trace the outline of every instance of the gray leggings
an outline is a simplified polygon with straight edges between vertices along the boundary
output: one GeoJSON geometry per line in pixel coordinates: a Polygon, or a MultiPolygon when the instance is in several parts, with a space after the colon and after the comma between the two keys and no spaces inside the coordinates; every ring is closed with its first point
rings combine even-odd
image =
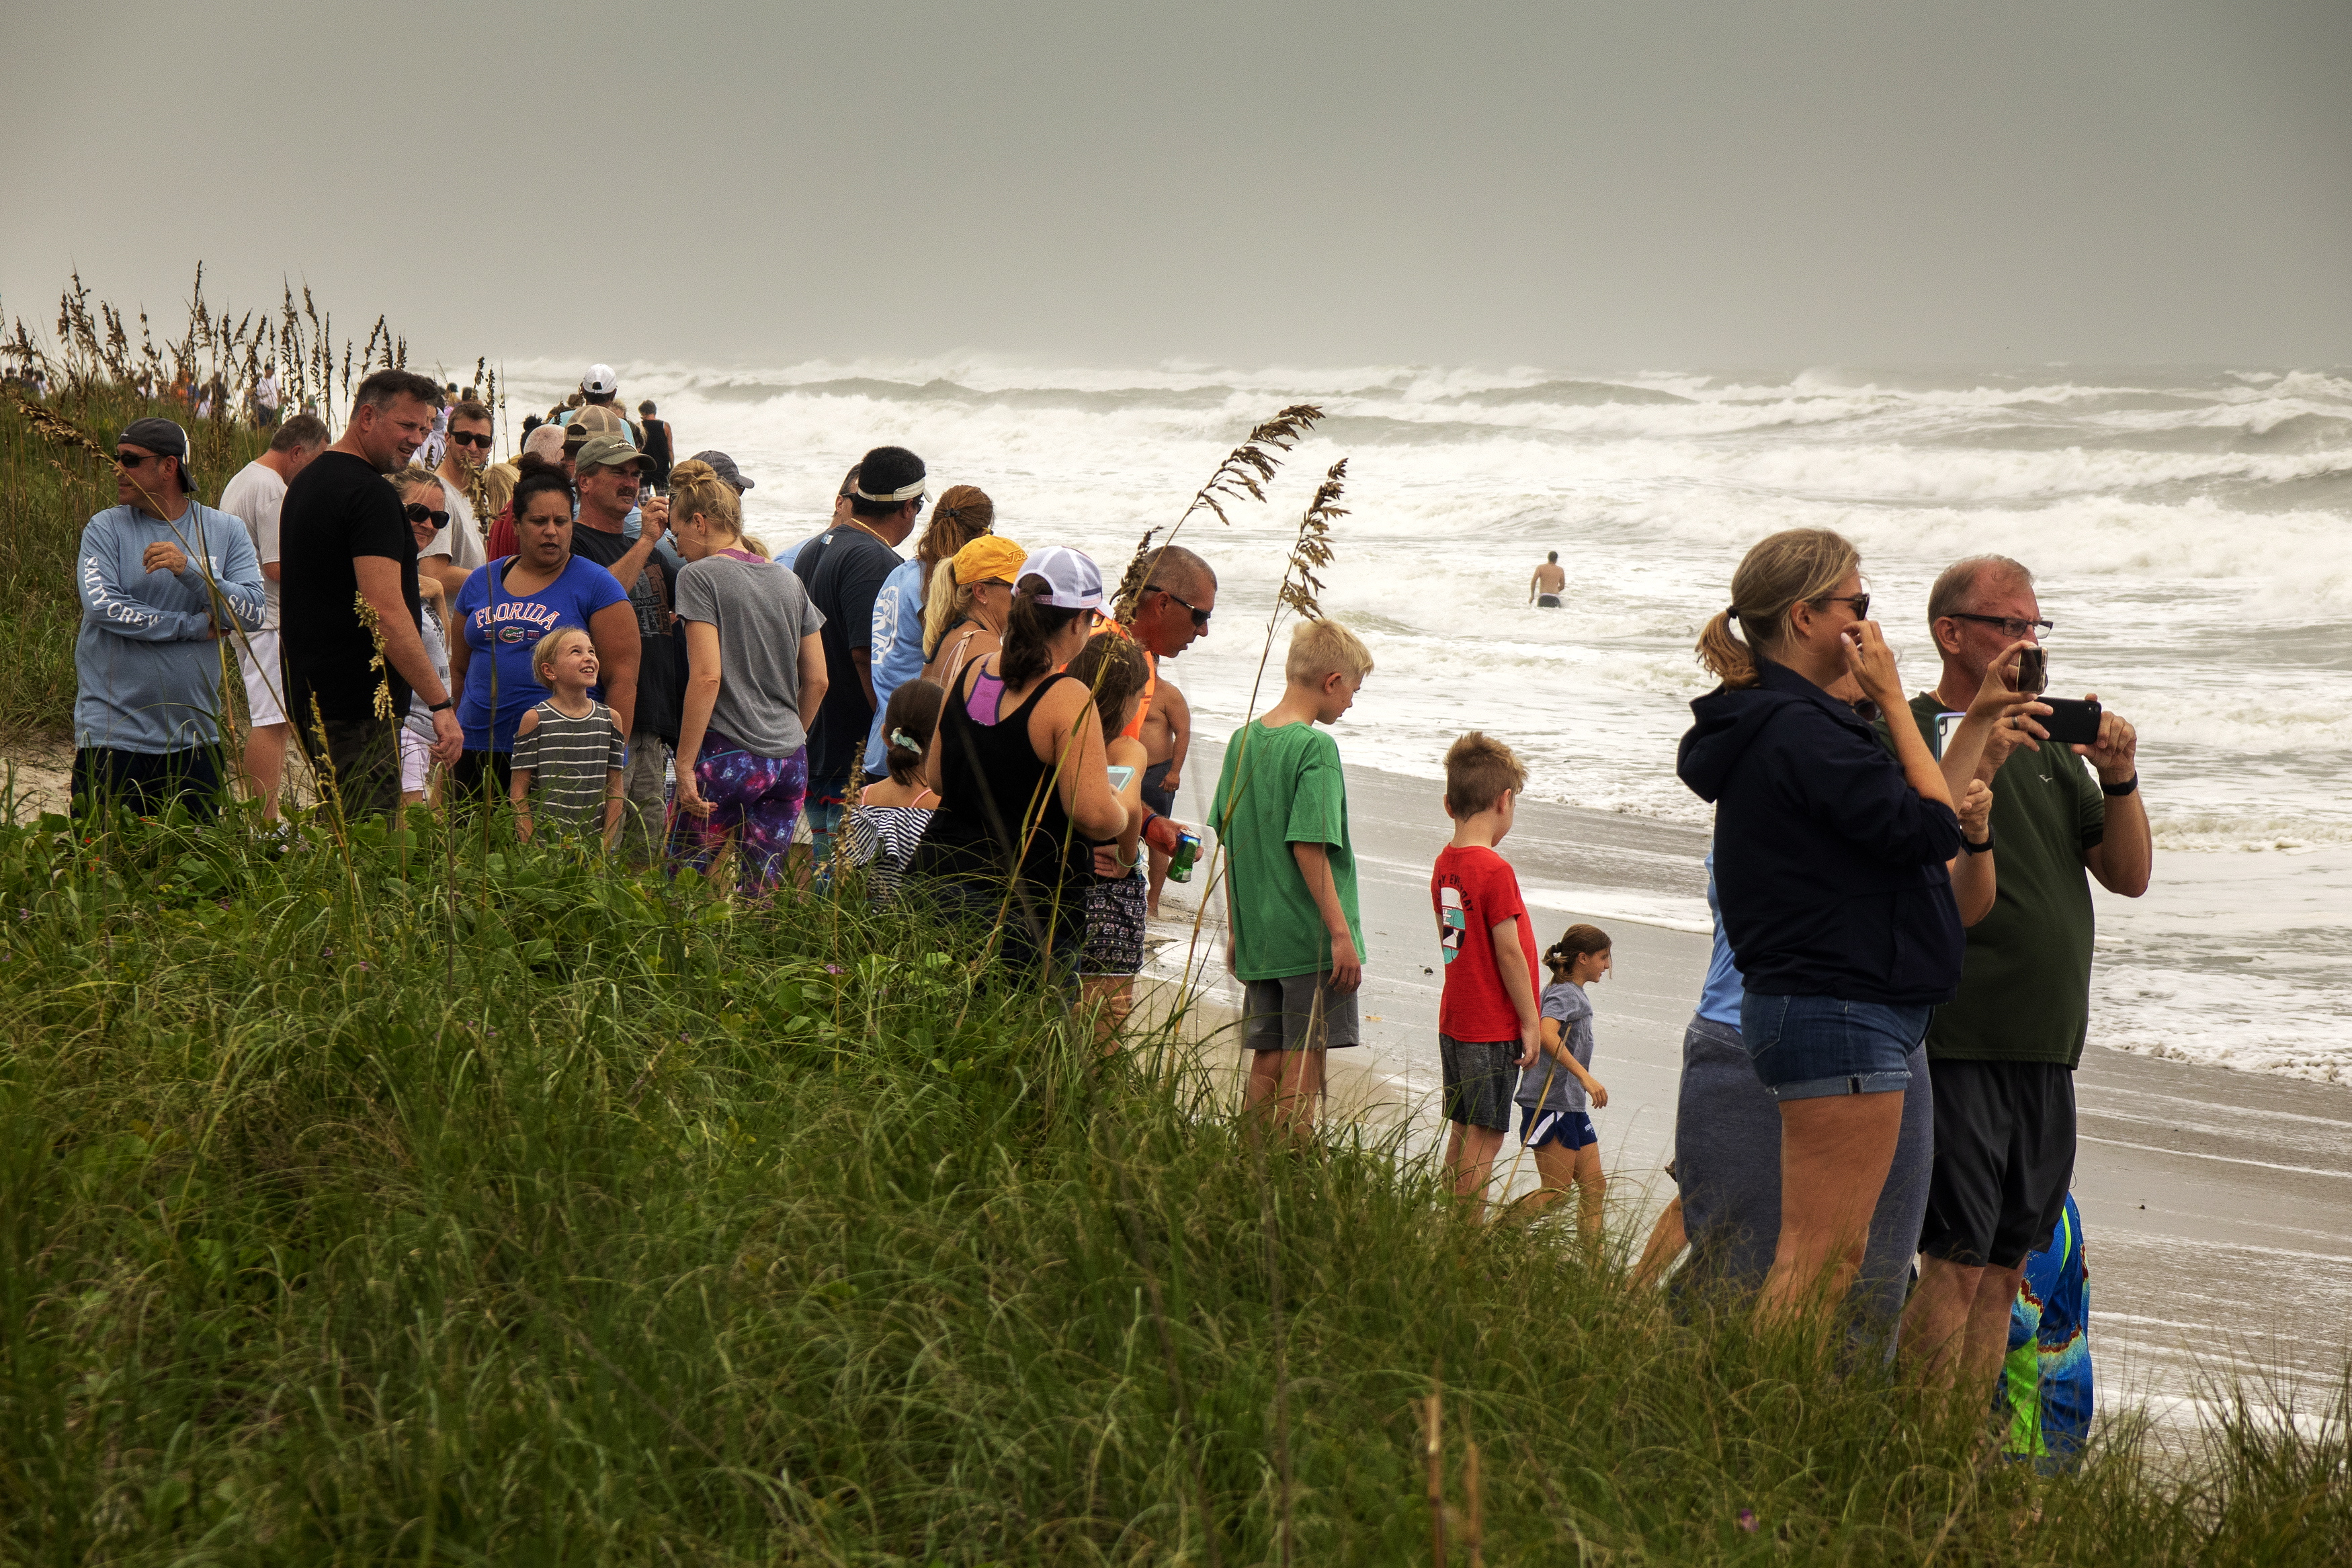
{"type": "MultiPolygon", "coordinates": [[[[1760,1287],[1775,1253],[1780,1219],[1780,1161],[1781,1124],[1778,1104],[1758,1080],[1738,1029],[1695,1016],[1685,1032],[1675,1135],[1676,1172],[1692,1258],[1676,1278],[1677,1287],[1752,1292],[1760,1287]]],[[[1933,1155],[1933,1097],[1923,1046],[1914,1047],[1906,1063],[1912,1072],[1892,1166],[1873,1216],[1865,1256],[1848,1302],[1885,1332],[1890,1357],[1925,1214],[1933,1155]]]]}

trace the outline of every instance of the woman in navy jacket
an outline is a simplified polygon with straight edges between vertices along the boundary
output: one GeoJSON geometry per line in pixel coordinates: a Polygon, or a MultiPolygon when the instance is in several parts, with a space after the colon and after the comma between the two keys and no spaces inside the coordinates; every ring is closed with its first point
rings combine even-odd
{"type": "Polygon", "coordinates": [[[1759,1078],[1778,1102],[1782,1125],[1782,1222],[1773,1262],[1755,1310],[1760,1322],[1797,1316],[1817,1290],[1839,1301],[1860,1264],[1869,1222],[1897,1143],[1910,1051],[1924,1038],[1932,1009],[1956,994],[1964,943],[1947,865],[1963,843],[1948,785],[1906,708],[1894,657],[1868,611],[1854,547],[1833,531],[1804,528],[1774,535],[1751,549],[1732,580],[1733,605],[1707,622],[1697,651],[1722,685],[1691,705],[1696,722],[1679,746],[1678,774],[1693,790],[1717,806],[1715,867],[1723,923],[1745,984],[1741,1033],[1759,1078]],[[1824,689],[1851,674],[1891,723],[1892,758],[1871,724],[1824,689]]]}

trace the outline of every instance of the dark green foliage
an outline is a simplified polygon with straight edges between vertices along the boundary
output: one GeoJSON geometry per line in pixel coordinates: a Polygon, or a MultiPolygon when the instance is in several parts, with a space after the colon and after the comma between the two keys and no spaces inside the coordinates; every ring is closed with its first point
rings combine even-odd
{"type": "Polygon", "coordinates": [[[1975,1423],[1927,1411],[1874,1373],[1834,1378],[1793,1347],[1755,1343],[1732,1322],[1679,1326],[1544,1228],[1475,1230],[1446,1218],[1425,1171],[1375,1142],[1256,1157],[1221,1109],[1220,1085],[1159,1041],[1104,1067],[1053,998],[973,984],[962,953],[935,933],[815,901],[739,909],[691,879],[628,878],[564,850],[440,836],[418,812],[409,831],[269,840],[246,817],[207,831],[150,822],[0,829],[0,1554],[11,1562],[1207,1563],[1276,1560],[1274,1291],[1285,1322],[1297,1563],[1425,1562],[1416,1400],[1443,1378],[1454,1500],[1468,1440],[1482,1448],[1487,1561],[2328,1563],[2352,1540],[2342,1431],[2298,1437],[2251,1419],[2158,1469],[2124,1444],[2071,1480],[2044,1481],[1982,1454],[1975,1423]]]}

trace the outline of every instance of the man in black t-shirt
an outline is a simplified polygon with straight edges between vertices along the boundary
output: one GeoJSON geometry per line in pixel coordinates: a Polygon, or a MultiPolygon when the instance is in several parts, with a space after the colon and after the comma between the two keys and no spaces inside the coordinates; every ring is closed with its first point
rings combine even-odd
{"type": "Polygon", "coordinates": [[[290,721],[302,750],[348,821],[394,810],[399,800],[398,731],[415,694],[432,712],[435,761],[455,761],[463,741],[449,694],[429,660],[420,632],[416,544],[399,497],[384,476],[406,465],[431,432],[442,393],[429,378],[387,368],[369,375],[358,387],[343,436],[306,466],[289,486],[280,511],[281,633],[290,721]],[[362,599],[378,624],[373,633],[358,610],[362,599]]]}
{"type": "Polygon", "coordinates": [[[888,574],[902,563],[896,547],[909,536],[925,500],[927,473],[921,458],[903,448],[887,445],[869,452],[858,465],[856,487],[850,496],[850,516],[799,549],[793,566],[825,622],[821,633],[830,682],[809,742],[808,813],[815,863],[821,871],[828,862],[832,834],[841,821],[851,775],[871,726],[876,705],[870,664],[874,603],[888,574]]]}

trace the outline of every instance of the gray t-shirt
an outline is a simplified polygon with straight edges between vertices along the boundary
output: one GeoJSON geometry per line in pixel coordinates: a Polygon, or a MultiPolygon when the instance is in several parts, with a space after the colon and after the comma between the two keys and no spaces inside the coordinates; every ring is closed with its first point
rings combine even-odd
{"type": "Polygon", "coordinates": [[[807,742],[798,714],[800,642],[825,622],[793,571],[742,552],[726,552],[688,563],[676,580],[676,607],[681,620],[714,625],[719,632],[721,683],[709,726],[754,756],[789,758],[807,742]]]}
{"type": "MultiPolygon", "coordinates": [[[[1580,1064],[1589,1068],[1594,1049],[1593,1011],[1582,988],[1570,981],[1549,984],[1541,995],[1540,1016],[1558,1020],[1564,1043],[1580,1064]]],[[[1546,1052],[1539,1052],[1535,1063],[1522,1071],[1515,1099],[1523,1105],[1581,1112],[1589,1108],[1586,1090],[1573,1073],[1546,1052]]]]}

